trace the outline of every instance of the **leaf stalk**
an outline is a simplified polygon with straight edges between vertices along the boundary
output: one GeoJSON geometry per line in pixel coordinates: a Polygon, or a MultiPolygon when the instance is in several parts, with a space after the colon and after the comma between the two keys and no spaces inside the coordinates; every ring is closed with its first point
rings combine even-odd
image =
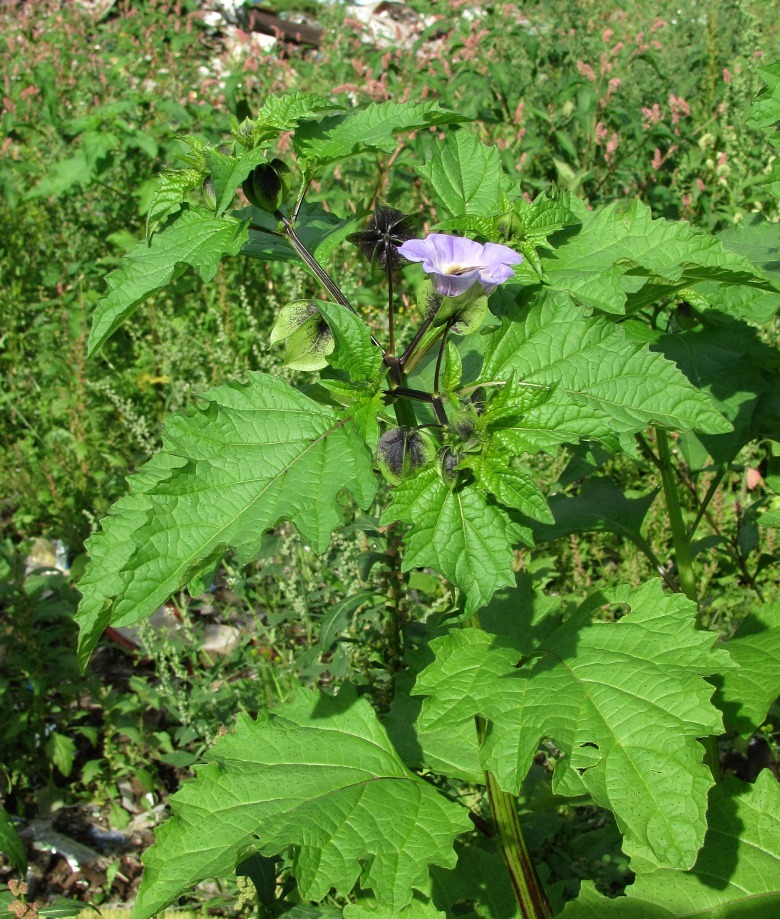
{"type": "Polygon", "coordinates": [[[683,519],[671,456],[667,432],[657,427],[656,436],[659,464],[665,501],[670,525],[681,591],[692,601],[697,602],[697,591],[688,536],[683,519]]]}

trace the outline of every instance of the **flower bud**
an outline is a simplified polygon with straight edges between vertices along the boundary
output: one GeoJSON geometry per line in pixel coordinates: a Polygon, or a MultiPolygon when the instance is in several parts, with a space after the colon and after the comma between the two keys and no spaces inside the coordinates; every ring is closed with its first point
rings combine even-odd
{"type": "Polygon", "coordinates": [[[209,208],[216,209],[217,201],[216,194],[213,181],[211,176],[206,176],[202,185],[202,192],[207,205],[209,208]]]}
{"type": "Polygon", "coordinates": [[[524,236],[525,229],[522,221],[514,210],[510,209],[501,215],[496,222],[496,228],[503,238],[509,240],[520,238],[524,236]]]}
{"type": "Polygon", "coordinates": [[[445,446],[438,452],[437,459],[441,475],[444,480],[450,487],[456,483],[458,475],[457,470],[460,461],[460,457],[449,446],[445,446]]]}

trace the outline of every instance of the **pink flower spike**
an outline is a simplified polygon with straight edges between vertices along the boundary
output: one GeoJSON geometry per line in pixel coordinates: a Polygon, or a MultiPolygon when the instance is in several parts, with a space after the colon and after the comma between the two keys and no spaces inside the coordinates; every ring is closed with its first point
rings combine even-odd
{"type": "Polygon", "coordinates": [[[408,240],[398,249],[398,253],[407,260],[422,263],[423,271],[432,275],[436,292],[443,296],[457,297],[469,290],[478,281],[486,294],[513,275],[512,265],[519,264],[523,256],[508,247],[491,243],[483,244],[461,237],[434,233],[421,240],[408,240]]]}

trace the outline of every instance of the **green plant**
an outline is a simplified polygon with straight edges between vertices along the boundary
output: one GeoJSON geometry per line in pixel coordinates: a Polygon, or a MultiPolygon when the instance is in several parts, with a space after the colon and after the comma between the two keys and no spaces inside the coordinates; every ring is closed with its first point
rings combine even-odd
{"type": "MultiPolygon", "coordinates": [[[[742,517],[736,539],[718,538],[755,601],[728,642],[720,644],[708,625],[693,541],[717,494],[746,443],[770,446],[776,440],[778,355],[751,322],[772,325],[778,302],[776,274],[765,254],[777,241],[777,226],[757,217],[722,242],[683,223],[660,221],[639,200],[590,210],[569,193],[542,194],[529,204],[497,155],[461,126],[464,118],[434,102],[374,105],[346,113],[328,98],[294,92],[268,98],[254,119],[234,123],[230,146],[215,148],[193,139],[185,170],[166,174],[150,205],[147,236],[108,278],[108,291],[95,309],[89,349],[94,355],[151,294],[193,269],[208,283],[222,260],[240,256],[302,264],[317,287],[279,309],[270,339],[284,343],[286,364],[321,376],[299,386],[259,372],[213,388],[166,424],[162,449],[139,471],[89,544],[90,562],[81,583],[79,658],[84,666],[106,625],[138,623],[184,586],[196,597],[210,585],[221,562],[245,566],[263,550],[263,533],[288,520],[312,549],[322,554],[347,516],[345,492],[364,510],[380,498],[387,600],[382,631],[387,677],[330,692],[302,688],[255,720],[242,715],[173,800],[174,812],[149,853],[134,915],[151,917],[203,879],[239,871],[255,882],[260,914],[549,916],[741,914],[767,917],[777,906],[777,783],[767,771],[752,785],[721,776],[718,739],[749,734],[763,723],[777,689],[771,650],[779,642],[778,603],[762,603],[761,573],[774,558],[755,559],[757,525],[742,517]],[[623,896],[610,900],[586,882],[576,900],[556,859],[532,856],[519,824],[518,794],[528,809],[546,786],[557,797],[611,812],[626,856],[636,877],[623,896]],[[308,188],[331,166],[346,170],[354,157],[392,154],[398,133],[423,132],[406,159],[437,203],[440,232],[417,241],[402,213],[380,206],[362,229],[363,217],[341,216],[307,200],[308,188]],[[528,573],[517,574],[516,546],[532,558],[535,543],[595,529],[626,536],[660,576],[634,586],[610,581],[575,604],[543,593],[528,573]],[[347,237],[371,255],[388,292],[383,315],[369,298],[371,325],[361,315],[361,286],[327,270],[347,237]],[[404,575],[417,568],[437,573],[451,585],[450,601],[435,615],[414,601],[404,575]],[[572,458],[558,478],[578,486],[548,502],[534,471],[565,444],[572,458]],[[642,532],[643,520],[660,493],[670,546],[654,547],[642,532]],[[628,498],[618,482],[620,463],[634,463],[634,478],[658,474],[659,490],[628,498]],[[398,285],[416,290],[417,313],[397,324],[398,285]],[[426,159],[415,157],[431,127],[445,136],[426,159]],[[291,150],[282,169],[274,149],[281,132],[292,132],[291,150]],[[241,186],[251,205],[230,210],[241,186]],[[756,868],[745,859],[761,838],[756,868]],[[543,781],[531,782],[535,757],[543,781]]],[[[755,116],[763,125],[778,120],[777,64],[755,116]]],[[[625,870],[610,879],[612,894],[626,887],[625,870]]],[[[349,621],[342,610],[334,615],[329,634],[349,621]]]]}

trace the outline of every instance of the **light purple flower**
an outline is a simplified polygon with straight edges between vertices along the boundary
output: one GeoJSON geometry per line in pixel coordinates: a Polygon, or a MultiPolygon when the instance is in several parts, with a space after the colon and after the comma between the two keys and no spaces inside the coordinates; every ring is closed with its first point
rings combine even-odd
{"type": "Polygon", "coordinates": [[[486,294],[513,275],[512,265],[522,262],[522,256],[508,247],[491,243],[482,244],[466,238],[434,233],[421,240],[415,239],[404,242],[398,249],[399,254],[409,261],[422,262],[423,271],[432,275],[436,292],[447,297],[456,297],[466,292],[478,281],[486,294]]]}

